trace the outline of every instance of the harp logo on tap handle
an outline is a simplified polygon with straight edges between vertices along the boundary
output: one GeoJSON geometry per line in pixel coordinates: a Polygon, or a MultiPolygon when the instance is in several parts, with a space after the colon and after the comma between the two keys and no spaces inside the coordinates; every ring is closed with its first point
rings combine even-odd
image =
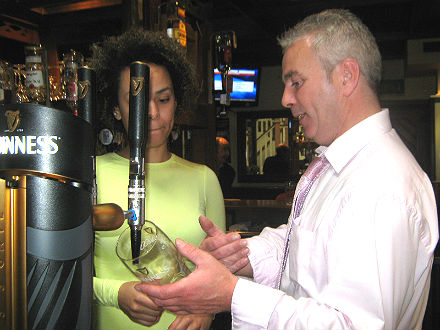
{"type": "Polygon", "coordinates": [[[84,99],[87,95],[89,90],[90,84],[91,84],[89,80],[85,80],[87,81],[78,81],[78,88],[79,86],[78,97],[80,99],[84,99]]]}
{"type": "Polygon", "coordinates": [[[131,94],[134,96],[136,96],[142,91],[144,83],[144,77],[132,77],[131,80],[131,94]]]}

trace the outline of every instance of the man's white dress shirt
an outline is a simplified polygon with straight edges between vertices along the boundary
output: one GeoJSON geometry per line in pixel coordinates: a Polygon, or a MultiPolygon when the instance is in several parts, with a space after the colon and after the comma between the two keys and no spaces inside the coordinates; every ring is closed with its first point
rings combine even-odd
{"type": "Polygon", "coordinates": [[[254,275],[253,281],[240,278],[234,291],[231,308],[233,329],[421,329],[429,291],[429,283],[434,251],[438,238],[438,224],[435,198],[430,180],[391,126],[388,110],[383,110],[359,123],[334,141],[329,147],[321,147],[316,150],[328,159],[330,167],[314,184],[306,199],[301,215],[294,220],[290,215],[288,224],[275,228],[265,228],[260,235],[249,239],[250,259],[254,275]],[[275,289],[278,278],[288,226],[292,226],[287,264],[281,279],[281,290],[275,289]]]}

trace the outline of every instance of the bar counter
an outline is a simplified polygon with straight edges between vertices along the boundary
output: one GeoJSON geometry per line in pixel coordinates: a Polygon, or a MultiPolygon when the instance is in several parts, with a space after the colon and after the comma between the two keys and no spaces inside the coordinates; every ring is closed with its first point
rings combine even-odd
{"type": "Polygon", "coordinates": [[[225,199],[225,207],[227,210],[242,209],[276,209],[274,210],[281,209],[286,209],[290,210],[292,205],[283,201],[277,200],[269,200],[237,199],[225,199]]]}
{"type": "Polygon", "coordinates": [[[227,230],[238,232],[243,237],[249,237],[259,233],[264,227],[277,227],[282,224],[287,222],[288,217],[290,213],[291,205],[285,201],[273,200],[238,199],[225,199],[226,223],[227,230]]]}

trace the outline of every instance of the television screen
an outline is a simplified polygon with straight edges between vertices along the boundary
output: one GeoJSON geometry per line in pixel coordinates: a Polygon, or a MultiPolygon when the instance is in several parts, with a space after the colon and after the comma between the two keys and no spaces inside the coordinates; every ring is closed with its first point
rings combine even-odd
{"type": "MultiPolygon", "coordinates": [[[[233,85],[231,95],[230,93],[231,102],[243,102],[256,103],[257,99],[258,90],[259,84],[259,69],[232,69],[227,73],[232,76],[233,85]]],[[[214,90],[217,92],[215,96],[215,100],[220,100],[220,93],[217,93],[222,90],[222,83],[221,76],[220,72],[216,69],[214,69],[214,90]]]]}

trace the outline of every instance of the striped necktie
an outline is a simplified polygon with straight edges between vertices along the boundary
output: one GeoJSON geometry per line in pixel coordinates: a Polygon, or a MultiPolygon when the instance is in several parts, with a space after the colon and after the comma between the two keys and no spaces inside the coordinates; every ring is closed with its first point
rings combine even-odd
{"type": "Polygon", "coordinates": [[[301,177],[296,189],[290,223],[288,232],[286,238],[282,263],[278,279],[277,286],[278,290],[280,288],[282,275],[285,269],[288,257],[290,244],[290,238],[293,225],[294,221],[301,213],[306,198],[314,182],[319,178],[321,174],[325,172],[329,166],[329,161],[323,156],[321,157],[315,157],[310,164],[307,169],[301,177]]]}

